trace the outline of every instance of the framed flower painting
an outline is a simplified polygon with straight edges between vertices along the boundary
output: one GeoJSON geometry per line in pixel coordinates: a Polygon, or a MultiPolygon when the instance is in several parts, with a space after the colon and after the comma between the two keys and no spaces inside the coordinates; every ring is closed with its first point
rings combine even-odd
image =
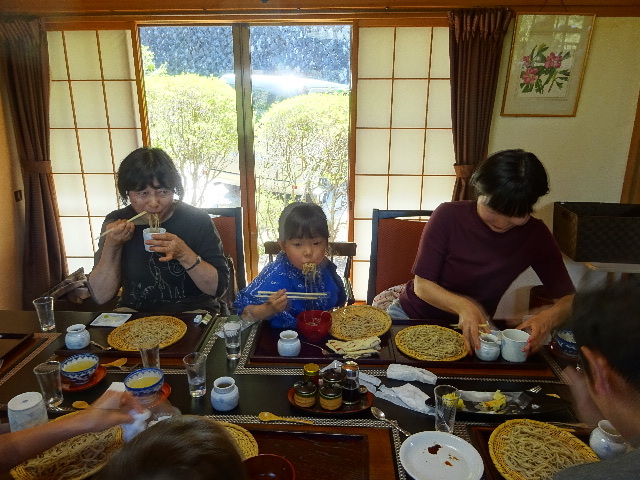
{"type": "Polygon", "coordinates": [[[590,40],[594,24],[595,15],[557,14],[517,14],[514,30],[506,86],[503,99],[501,115],[506,116],[575,116],[577,108],[590,40]]]}

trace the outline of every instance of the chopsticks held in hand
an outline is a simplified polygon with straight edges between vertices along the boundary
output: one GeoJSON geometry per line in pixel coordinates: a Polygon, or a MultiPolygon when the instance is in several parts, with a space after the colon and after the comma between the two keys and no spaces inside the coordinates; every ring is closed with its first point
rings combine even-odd
{"type": "MultiPolygon", "coordinates": [[[[460,329],[459,325],[456,322],[455,324],[451,324],[450,327],[456,329],[460,329]]],[[[483,324],[478,324],[478,327],[487,327],[487,324],[485,323],[481,323],[483,324]]]]}
{"type": "MultiPolygon", "coordinates": [[[[148,211],[144,211],[142,212],[127,220],[127,221],[131,222],[140,217],[148,213],[146,212],[148,211]]],[[[96,239],[96,240],[107,234],[113,230],[112,228],[109,228],[99,236],[96,239]]]]}
{"type": "MultiPolygon", "coordinates": [[[[312,292],[308,293],[304,292],[286,292],[287,297],[290,299],[314,299],[322,297],[325,297],[329,294],[326,292],[315,292],[317,293],[312,292]]],[[[256,297],[259,298],[267,298],[275,292],[267,291],[258,291],[256,297]]]]}

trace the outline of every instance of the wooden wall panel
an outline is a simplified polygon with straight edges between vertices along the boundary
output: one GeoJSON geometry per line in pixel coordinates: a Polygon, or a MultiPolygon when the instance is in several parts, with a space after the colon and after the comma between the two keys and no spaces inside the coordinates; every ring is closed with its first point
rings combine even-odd
{"type": "Polygon", "coordinates": [[[640,6],[637,0],[535,0],[456,0],[452,1],[438,0],[370,0],[363,1],[347,0],[268,0],[182,0],[178,3],[174,0],[58,0],[54,1],[32,0],[3,0],[2,13],[27,13],[45,16],[58,15],[136,15],[145,14],[168,15],[205,15],[209,14],[236,15],[280,15],[347,14],[351,12],[366,12],[384,15],[394,12],[416,12],[424,11],[441,12],[456,8],[489,7],[508,6],[517,11],[552,13],[574,12],[579,13],[593,13],[603,16],[640,16],[640,6]]]}

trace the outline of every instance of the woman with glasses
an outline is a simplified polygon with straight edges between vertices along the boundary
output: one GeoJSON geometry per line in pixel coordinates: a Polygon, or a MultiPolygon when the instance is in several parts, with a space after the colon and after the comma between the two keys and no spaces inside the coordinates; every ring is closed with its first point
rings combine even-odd
{"type": "Polygon", "coordinates": [[[162,149],[143,147],[132,152],[122,161],[117,174],[117,189],[126,207],[109,213],[104,220],[94,267],[89,277],[89,285],[93,297],[99,305],[110,300],[122,289],[118,305],[119,311],[172,312],[203,310],[216,313],[220,308],[218,298],[227,288],[229,273],[219,236],[207,212],[182,202],[184,191],[180,175],[171,158],[162,149]],[[143,231],[152,223],[157,223],[166,232],[153,234],[150,240],[143,240],[143,231]]]}

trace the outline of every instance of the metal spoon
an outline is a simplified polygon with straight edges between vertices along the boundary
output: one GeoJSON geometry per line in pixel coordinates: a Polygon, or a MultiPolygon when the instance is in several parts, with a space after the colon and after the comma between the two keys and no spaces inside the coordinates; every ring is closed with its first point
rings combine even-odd
{"type": "Polygon", "coordinates": [[[92,340],[91,339],[90,343],[99,348],[106,351],[111,350],[114,348],[110,346],[105,346],[96,342],[92,340]]]}
{"type": "Polygon", "coordinates": [[[258,416],[260,420],[265,422],[272,421],[276,421],[278,420],[283,421],[300,423],[309,424],[314,424],[313,421],[280,417],[270,412],[260,412],[258,416]]]}
{"type": "Polygon", "coordinates": [[[325,356],[334,355],[334,353],[327,350],[322,347],[308,342],[302,341],[300,342],[302,343],[320,349],[322,354],[325,356]]]}
{"type": "Polygon", "coordinates": [[[385,422],[392,426],[395,429],[399,431],[408,437],[412,435],[411,433],[407,431],[400,427],[390,420],[386,418],[385,413],[376,407],[371,407],[371,412],[377,419],[385,422]]]}

